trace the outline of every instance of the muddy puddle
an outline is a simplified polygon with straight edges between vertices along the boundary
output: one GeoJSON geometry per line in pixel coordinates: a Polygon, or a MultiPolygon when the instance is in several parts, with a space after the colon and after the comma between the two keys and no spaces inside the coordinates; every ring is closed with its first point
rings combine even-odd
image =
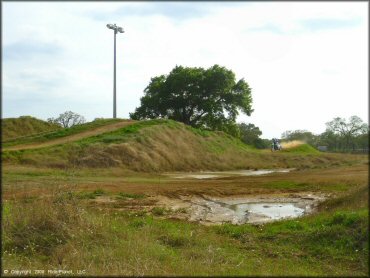
{"type": "Polygon", "coordinates": [[[172,199],[162,196],[157,205],[162,205],[174,211],[186,211],[186,213],[177,214],[175,217],[197,222],[208,225],[216,224],[229,223],[238,225],[247,223],[258,224],[285,219],[299,217],[313,212],[318,203],[326,199],[326,196],[309,194],[291,194],[283,196],[262,196],[225,198],[205,196],[181,196],[176,199],[172,199]]]}
{"type": "Polygon", "coordinates": [[[292,168],[288,168],[286,169],[270,169],[248,170],[244,170],[222,171],[213,172],[209,171],[200,172],[184,173],[169,173],[165,174],[166,176],[177,179],[188,179],[186,178],[195,179],[207,179],[224,177],[237,176],[253,176],[264,175],[274,173],[287,173],[296,169],[292,168]]]}

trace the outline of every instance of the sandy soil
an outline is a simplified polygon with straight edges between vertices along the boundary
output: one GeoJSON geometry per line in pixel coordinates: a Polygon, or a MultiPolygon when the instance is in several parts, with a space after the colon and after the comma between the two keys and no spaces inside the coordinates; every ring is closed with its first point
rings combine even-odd
{"type": "Polygon", "coordinates": [[[137,121],[131,121],[127,120],[129,121],[124,121],[100,127],[82,132],[72,135],[52,140],[50,140],[46,142],[27,144],[12,146],[8,147],[4,147],[3,150],[20,150],[40,148],[47,147],[60,144],[67,143],[79,140],[88,137],[112,131],[116,129],[124,127],[132,124],[136,122],[137,121]]]}

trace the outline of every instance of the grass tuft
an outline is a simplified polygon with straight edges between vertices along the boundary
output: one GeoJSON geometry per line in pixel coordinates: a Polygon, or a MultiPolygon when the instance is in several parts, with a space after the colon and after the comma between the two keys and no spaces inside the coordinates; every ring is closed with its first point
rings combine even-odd
{"type": "Polygon", "coordinates": [[[130,193],[126,193],[120,192],[116,198],[117,199],[141,199],[147,197],[143,194],[138,194],[130,193]]]}

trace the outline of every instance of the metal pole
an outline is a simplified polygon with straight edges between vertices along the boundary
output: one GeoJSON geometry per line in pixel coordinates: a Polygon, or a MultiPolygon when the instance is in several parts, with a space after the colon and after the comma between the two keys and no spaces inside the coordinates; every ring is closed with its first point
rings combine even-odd
{"type": "Polygon", "coordinates": [[[113,118],[116,118],[116,37],[117,31],[115,28],[114,33],[114,77],[113,94],[113,118]]]}

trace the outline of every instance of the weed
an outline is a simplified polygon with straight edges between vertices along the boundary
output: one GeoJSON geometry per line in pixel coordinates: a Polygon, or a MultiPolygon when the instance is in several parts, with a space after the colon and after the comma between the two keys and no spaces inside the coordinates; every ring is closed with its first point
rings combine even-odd
{"type": "Polygon", "coordinates": [[[130,193],[126,193],[120,192],[116,198],[117,199],[141,199],[147,197],[143,194],[138,194],[130,193]]]}
{"type": "Polygon", "coordinates": [[[224,224],[222,225],[213,227],[217,234],[227,235],[233,238],[242,239],[244,235],[248,234],[254,231],[256,229],[252,226],[248,225],[242,225],[238,226],[230,224],[224,224]]]}
{"type": "Polygon", "coordinates": [[[263,186],[267,188],[271,188],[283,190],[291,189],[306,190],[311,189],[315,186],[304,183],[300,183],[292,181],[275,181],[264,184],[263,186]]]}
{"type": "Polygon", "coordinates": [[[144,220],[140,219],[134,219],[134,220],[130,222],[129,226],[133,227],[137,229],[138,228],[140,228],[146,225],[146,222],[144,220]]]}
{"type": "Polygon", "coordinates": [[[190,240],[187,238],[183,236],[179,235],[174,235],[168,234],[170,235],[163,235],[159,237],[158,238],[158,239],[161,243],[174,248],[179,248],[187,246],[191,245],[190,244],[190,240]]]}
{"type": "Polygon", "coordinates": [[[336,212],[332,217],[329,222],[330,225],[343,225],[347,227],[354,227],[358,226],[362,219],[360,214],[354,212],[352,213],[336,212]]]}
{"type": "Polygon", "coordinates": [[[175,210],[174,209],[174,213],[187,213],[188,212],[187,208],[179,208],[175,210]]]}
{"type": "Polygon", "coordinates": [[[105,191],[101,189],[98,189],[92,192],[81,192],[76,194],[77,198],[82,199],[94,199],[99,196],[101,196],[105,194],[105,191]]]}
{"type": "Polygon", "coordinates": [[[84,229],[88,227],[88,223],[83,220],[84,210],[77,206],[75,200],[69,196],[73,196],[65,193],[61,195],[58,193],[47,199],[38,200],[37,207],[34,203],[24,202],[20,203],[16,202],[12,202],[10,206],[8,204],[7,212],[4,216],[3,229],[3,249],[9,253],[22,253],[30,255],[40,254],[43,255],[51,255],[57,247],[66,243],[69,239],[73,238],[75,228],[84,229]]]}
{"type": "Polygon", "coordinates": [[[163,207],[154,207],[151,211],[153,215],[160,216],[162,216],[170,212],[171,211],[163,207]]]}

